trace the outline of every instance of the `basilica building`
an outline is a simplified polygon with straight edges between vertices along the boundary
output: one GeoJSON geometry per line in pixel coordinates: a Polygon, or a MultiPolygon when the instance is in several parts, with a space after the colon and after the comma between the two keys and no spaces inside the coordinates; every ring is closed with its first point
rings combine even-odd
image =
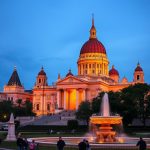
{"type": "Polygon", "coordinates": [[[64,109],[65,110],[77,110],[81,102],[86,101],[90,101],[97,96],[99,92],[103,91],[107,92],[108,91],[118,91],[133,84],[138,83],[144,83],[144,73],[139,63],[137,65],[133,73],[133,81],[130,83],[126,77],[120,78],[119,73],[113,65],[109,71],[109,61],[106,50],[104,46],[98,39],[96,33],[96,29],[94,24],[94,20],[92,17],[92,25],[90,31],[89,39],[85,42],[81,48],[77,62],[78,70],[78,74],[74,75],[70,69],[64,78],[59,75],[57,80],[53,86],[48,85],[47,76],[45,72],[43,66],[41,69],[36,78],[36,82],[34,86],[32,91],[25,91],[23,86],[21,84],[16,68],[15,68],[13,73],[7,85],[4,86],[3,96],[14,101],[19,98],[23,100],[30,99],[33,104],[33,108],[34,112],[38,115],[45,115],[49,114],[54,113],[58,110],[64,109]]]}

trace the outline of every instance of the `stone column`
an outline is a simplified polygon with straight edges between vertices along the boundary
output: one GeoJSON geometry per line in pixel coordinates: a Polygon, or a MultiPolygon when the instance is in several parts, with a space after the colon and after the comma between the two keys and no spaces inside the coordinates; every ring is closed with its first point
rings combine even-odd
{"type": "Polygon", "coordinates": [[[66,105],[67,107],[66,101],[67,96],[66,98],[66,96],[67,92],[65,88],[64,91],[64,108],[66,111],[66,105]]]}
{"type": "Polygon", "coordinates": [[[83,75],[83,64],[81,64],[81,75],[83,75]]]}
{"type": "Polygon", "coordinates": [[[46,92],[43,97],[44,102],[43,106],[44,105],[43,107],[44,109],[43,113],[44,111],[44,116],[47,112],[47,108],[46,99],[46,92]]]}
{"type": "Polygon", "coordinates": [[[67,106],[68,104],[68,110],[70,110],[70,90],[66,91],[68,92],[68,96],[67,97],[68,101],[67,106]]]}
{"type": "Polygon", "coordinates": [[[60,102],[61,94],[60,96],[61,93],[60,92],[62,91],[58,90],[57,93],[57,104],[58,108],[56,109],[60,108],[60,102]]]}
{"type": "Polygon", "coordinates": [[[102,63],[102,75],[104,75],[104,63],[102,63]]]}
{"type": "Polygon", "coordinates": [[[83,101],[87,100],[86,99],[86,89],[83,89],[83,101]]]}
{"type": "Polygon", "coordinates": [[[78,110],[79,102],[79,92],[77,88],[76,90],[76,110],[78,110]]]}
{"type": "Polygon", "coordinates": [[[41,114],[44,115],[45,109],[44,110],[45,106],[45,102],[44,98],[45,100],[44,96],[45,98],[44,93],[44,85],[42,88],[41,101],[40,106],[41,104],[40,110],[41,108],[41,114]]]}

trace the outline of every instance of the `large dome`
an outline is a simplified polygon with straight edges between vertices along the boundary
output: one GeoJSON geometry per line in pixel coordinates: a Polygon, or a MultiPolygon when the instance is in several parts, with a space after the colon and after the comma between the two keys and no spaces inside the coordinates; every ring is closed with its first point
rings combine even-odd
{"type": "Polygon", "coordinates": [[[84,75],[97,76],[101,75],[105,76],[109,76],[108,72],[108,65],[109,63],[106,52],[104,45],[99,41],[96,35],[96,29],[94,25],[94,18],[92,18],[92,26],[90,30],[90,35],[89,40],[84,43],[80,51],[80,53],[79,58],[77,62],[78,66],[78,75],[84,75]]]}
{"type": "Polygon", "coordinates": [[[91,53],[102,53],[106,54],[106,52],[105,48],[101,42],[96,39],[98,38],[92,38],[90,39],[83,45],[81,49],[80,54],[91,53]]]}

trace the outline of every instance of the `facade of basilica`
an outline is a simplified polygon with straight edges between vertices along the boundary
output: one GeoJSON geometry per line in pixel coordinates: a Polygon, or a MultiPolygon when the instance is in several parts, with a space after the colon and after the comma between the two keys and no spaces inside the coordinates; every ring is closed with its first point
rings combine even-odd
{"type": "Polygon", "coordinates": [[[36,82],[34,86],[32,91],[25,91],[20,81],[16,68],[15,68],[7,85],[4,86],[4,91],[0,93],[1,99],[13,100],[15,103],[17,99],[21,99],[24,101],[28,99],[32,101],[33,107],[34,112],[38,115],[45,115],[53,113],[58,109],[71,110],[77,110],[81,102],[87,100],[91,101],[93,98],[97,96],[99,92],[103,91],[107,92],[108,91],[117,91],[136,83],[144,83],[144,73],[139,63],[137,65],[133,74],[133,81],[129,82],[125,76],[121,81],[119,77],[119,73],[113,65],[109,71],[109,59],[108,61],[106,50],[104,46],[98,39],[96,35],[96,29],[94,25],[94,19],[92,19],[92,26],[90,30],[90,36],[88,40],[82,47],[80,51],[79,57],[77,61],[78,69],[78,75],[73,75],[70,69],[64,78],[58,75],[58,79],[53,86],[48,85],[46,73],[42,67],[36,78],[36,82]]]}

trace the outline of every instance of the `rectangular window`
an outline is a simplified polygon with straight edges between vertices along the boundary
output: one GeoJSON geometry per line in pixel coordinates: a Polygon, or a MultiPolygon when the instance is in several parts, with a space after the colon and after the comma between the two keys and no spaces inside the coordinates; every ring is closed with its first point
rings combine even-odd
{"type": "Polygon", "coordinates": [[[47,104],[47,110],[50,111],[50,104],[47,104]]]}
{"type": "Polygon", "coordinates": [[[91,64],[89,64],[89,68],[91,68],[91,64]]]}
{"type": "Polygon", "coordinates": [[[36,105],[36,110],[39,110],[39,104],[36,105]]]}

